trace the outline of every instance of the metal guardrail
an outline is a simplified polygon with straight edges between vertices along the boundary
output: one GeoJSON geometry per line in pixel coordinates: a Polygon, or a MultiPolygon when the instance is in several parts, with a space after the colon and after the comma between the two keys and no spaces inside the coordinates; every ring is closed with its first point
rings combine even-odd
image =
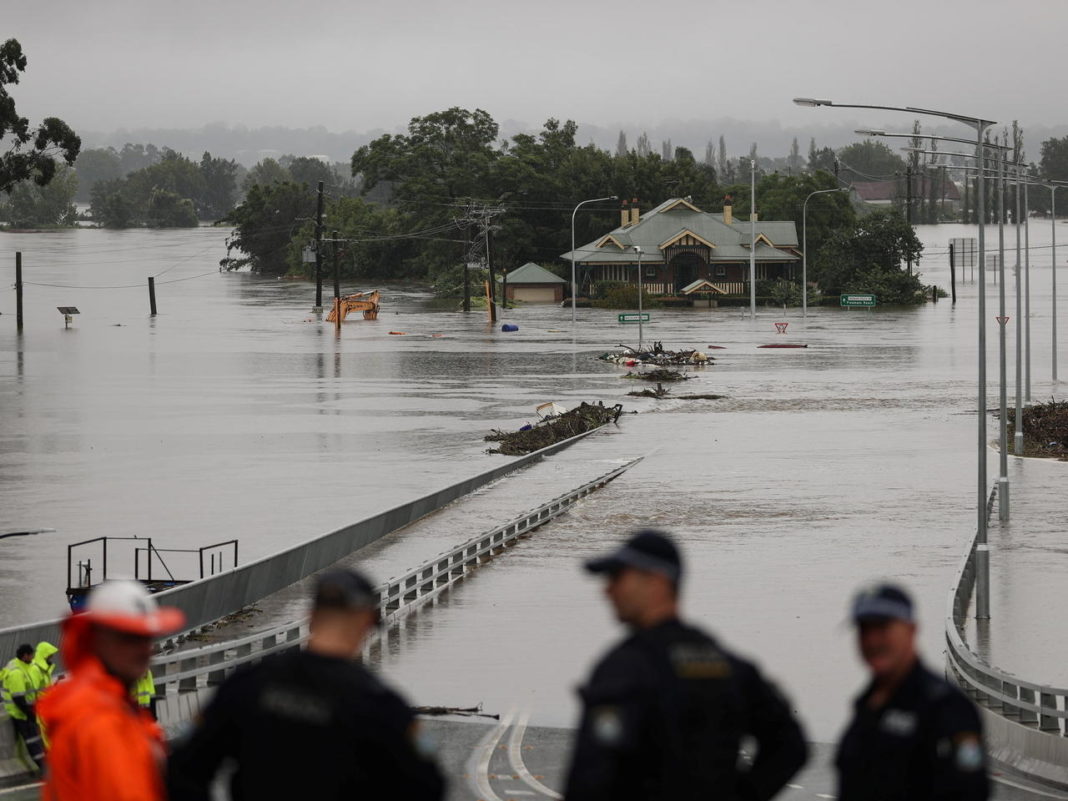
{"type": "MultiPolygon", "coordinates": [[[[604,486],[638,462],[639,457],[498,527],[477,536],[439,555],[408,572],[383,583],[376,588],[384,625],[365,645],[365,655],[380,637],[388,636],[388,626],[461,581],[480,565],[491,559],[525,535],[561,514],[582,498],[604,486]]],[[[194,691],[219,684],[237,667],[258,661],[271,654],[299,647],[308,637],[307,621],[290,622],[239,639],[166,654],[153,659],[153,671],[158,696],[194,691]]]]}
{"type": "MultiPolygon", "coordinates": [[[[946,621],[947,671],[950,677],[977,702],[991,711],[1015,722],[1050,734],[1068,737],[1068,690],[1027,681],[987,663],[968,646],[965,639],[965,626],[976,581],[977,532],[962,563],[955,586],[949,592],[946,621]]],[[[996,483],[988,498],[987,515],[989,519],[997,492],[996,483]]]]}
{"type": "MultiPolygon", "coordinates": [[[[600,429],[596,428],[508,462],[352,524],[324,534],[250,563],[159,593],[161,603],[177,606],[185,612],[190,631],[200,628],[304,578],[394,531],[437,510],[480,487],[565,448],[600,429]]],[[[52,620],[0,629],[0,654],[13,655],[19,643],[47,641],[58,644],[60,640],[60,620],[52,620]]]]}

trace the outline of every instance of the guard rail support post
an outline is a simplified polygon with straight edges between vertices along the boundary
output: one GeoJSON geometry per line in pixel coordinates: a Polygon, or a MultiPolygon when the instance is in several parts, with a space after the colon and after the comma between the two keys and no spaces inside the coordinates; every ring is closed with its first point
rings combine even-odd
{"type": "MultiPolygon", "coordinates": [[[[1036,725],[1038,718],[1038,713],[1029,709],[1022,708],[1018,711],[1021,724],[1028,725],[1036,725]]],[[[1032,689],[1025,687],[1020,687],[1020,700],[1029,704],[1035,704],[1035,694],[1032,689]]]]}
{"type": "Polygon", "coordinates": [[[225,651],[221,650],[217,650],[208,654],[208,665],[218,665],[223,666],[211,671],[207,674],[207,682],[208,686],[216,686],[222,683],[225,679],[226,671],[224,665],[225,663],[225,651]]]}
{"type": "MultiPolygon", "coordinates": [[[[1039,731],[1060,733],[1061,729],[1060,722],[1057,717],[1039,713],[1039,731]]],[[[1056,708],[1057,704],[1057,700],[1055,695],[1047,693],[1040,693],[1040,707],[1044,709],[1049,709],[1056,708]]]]}
{"type": "MultiPolygon", "coordinates": [[[[195,675],[186,678],[180,679],[178,683],[178,689],[179,693],[197,690],[197,678],[195,675]]],[[[195,658],[181,660],[179,663],[179,672],[185,672],[194,670],[197,666],[195,658]]]]}
{"type": "MultiPolygon", "coordinates": [[[[1019,717],[1020,710],[1019,707],[1007,700],[1002,700],[1002,713],[1005,718],[1014,718],[1019,717]]],[[[1012,698],[1018,698],[1018,686],[1006,680],[1002,680],[1000,690],[1003,695],[1012,698]]]]}
{"type": "Polygon", "coordinates": [[[286,648],[286,651],[297,649],[300,647],[301,633],[301,628],[299,625],[290,629],[286,632],[285,641],[289,647],[286,648]]]}

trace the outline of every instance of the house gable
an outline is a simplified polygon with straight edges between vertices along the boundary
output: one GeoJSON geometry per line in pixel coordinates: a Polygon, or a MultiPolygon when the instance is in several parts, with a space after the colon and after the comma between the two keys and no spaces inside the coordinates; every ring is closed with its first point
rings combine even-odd
{"type": "Polygon", "coordinates": [[[658,246],[662,250],[672,246],[690,246],[703,245],[711,249],[717,247],[714,243],[687,228],[681,231],[658,246]]]}

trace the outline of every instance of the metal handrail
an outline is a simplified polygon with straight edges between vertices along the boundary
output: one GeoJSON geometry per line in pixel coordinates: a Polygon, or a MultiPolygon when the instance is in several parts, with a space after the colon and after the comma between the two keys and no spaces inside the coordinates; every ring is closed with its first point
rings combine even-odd
{"type": "MultiPolygon", "coordinates": [[[[465,577],[471,569],[488,560],[527,533],[539,527],[560,514],[580,499],[606,484],[640,461],[640,457],[630,461],[491,530],[483,533],[441,553],[417,567],[376,587],[384,623],[391,623],[426,603],[465,577]]],[[[158,691],[165,695],[174,684],[180,692],[199,689],[199,678],[205,677],[208,685],[217,684],[231,670],[241,665],[257,661],[272,653],[297,647],[308,637],[306,621],[291,621],[238,639],[165,654],[152,659],[153,672],[158,691]],[[168,670],[175,665],[178,671],[168,670]]],[[[365,645],[365,650],[371,647],[380,635],[376,631],[365,645]]]]}
{"type": "MultiPolygon", "coordinates": [[[[957,579],[948,594],[945,626],[947,649],[947,671],[953,680],[975,700],[994,713],[1051,734],[1068,736],[1068,689],[1028,681],[988,663],[967,645],[964,629],[976,579],[976,555],[978,532],[975,533],[958,571],[957,579]]],[[[987,517],[991,514],[997,491],[995,483],[988,500],[987,517]]]]}

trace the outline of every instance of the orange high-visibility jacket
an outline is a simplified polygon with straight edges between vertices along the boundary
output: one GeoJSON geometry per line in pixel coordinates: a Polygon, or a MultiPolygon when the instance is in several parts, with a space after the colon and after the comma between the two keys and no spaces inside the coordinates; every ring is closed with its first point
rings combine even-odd
{"type": "Polygon", "coordinates": [[[63,659],[69,670],[69,678],[49,688],[38,702],[37,711],[48,732],[51,743],[42,801],[164,801],[165,793],[162,774],[165,762],[164,735],[158,724],[131,699],[128,688],[104,670],[103,664],[87,651],[88,627],[75,616],[66,621],[62,649],[63,659]]]}

